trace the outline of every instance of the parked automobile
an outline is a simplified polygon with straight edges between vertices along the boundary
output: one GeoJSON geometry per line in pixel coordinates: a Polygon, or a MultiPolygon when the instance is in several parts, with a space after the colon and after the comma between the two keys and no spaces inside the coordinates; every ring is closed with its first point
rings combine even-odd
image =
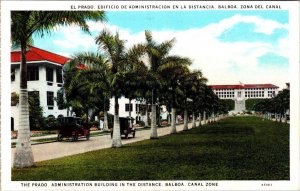
{"type": "Polygon", "coordinates": [[[76,141],[80,138],[86,138],[86,140],[89,140],[90,136],[90,130],[87,124],[84,124],[83,120],[81,118],[75,117],[60,117],[57,119],[59,123],[59,130],[57,139],[58,141],[62,141],[65,138],[70,138],[74,141],[76,141]]]}
{"type": "MultiPolygon", "coordinates": [[[[124,135],[126,139],[127,137],[128,139],[128,135],[132,135],[133,139],[135,137],[136,129],[131,125],[130,126],[130,119],[133,125],[134,118],[124,117],[119,117],[120,126],[120,130],[121,136],[124,135]]],[[[113,136],[113,127],[111,130],[111,139],[113,136]]]]}

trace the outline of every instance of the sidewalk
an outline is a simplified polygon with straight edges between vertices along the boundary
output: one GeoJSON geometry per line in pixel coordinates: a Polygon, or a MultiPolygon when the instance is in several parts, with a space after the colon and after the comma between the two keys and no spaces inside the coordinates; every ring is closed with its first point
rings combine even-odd
{"type": "MultiPolygon", "coordinates": [[[[57,138],[57,134],[49,134],[51,135],[46,135],[31,137],[30,138],[31,141],[39,140],[44,139],[57,138]]],[[[99,130],[95,131],[91,131],[91,135],[92,134],[99,132],[102,132],[99,130]]],[[[11,139],[12,144],[13,143],[16,143],[17,139],[11,139]]]]}
{"type": "MultiPolygon", "coordinates": [[[[30,137],[31,143],[32,145],[37,144],[43,144],[39,142],[35,142],[36,140],[49,139],[53,138],[57,138],[58,134],[52,134],[48,135],[44,135],[40,136],[30,137]]],[[[101,130],[95,130],[97,131],[92,131],[90,132],[92,136],[94,134],[103,132],[103,134],[101,135],[96,135],[98,136],[102,136],[110,133],[108,132],[104,132],[101,130]]],[[[17,139],[11,139],[11,143],[16,143],[17,141],[17,139]]],[[[141,129],[145,127],[143,127],[136,127],[136,129],[141,129]]]]}

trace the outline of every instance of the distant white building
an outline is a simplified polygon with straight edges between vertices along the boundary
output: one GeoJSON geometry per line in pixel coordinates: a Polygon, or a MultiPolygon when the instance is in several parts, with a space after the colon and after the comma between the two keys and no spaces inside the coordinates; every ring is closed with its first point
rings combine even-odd
{"type": "MultiPolygon", "coordinates": [[[[151,109],[151,105],[150,104],[146,105],[145,103],[146,102],[134,100],[136,99],[131,100],[131,103],[129,103],[129,99],[122,96],[122,97],[118,99],[119,107],[119,116],[122,117],[128,117],[130,114],[130,110],[131,112],[131,117],[135,119],[135,123],[137,121],[146,121],[146,109],[148,106],[148,111],[152,110],[151,109]]],[[[160,113],[161,119],[167,119],[167,115],[168,113],[165,106],[160,106],[161,111],[160,113]]],[[[114,98],[110,99],[110,108],[108,112],[109,113],[113,115],[115,110],[114,109],[114,98]]],[[[149,117],[151,118],[151,112],[148,113],[149,117]]]]}
{"type": "MultiPolygon", "coordinates": [[[[136,120],[141,121],[145,121],[146,119],[145,112],[146,105],[141,102],[135,100],[131,100],[131,103],[129,103],[129,99],[122,96],[122,97],[118,99],[119,107],[119,117],[128,117],[130,114],[131,111],[131,117],[135,119],[136,122],[136,120]]],[[[115,109],[115,107],[114,98],[111,98],[110,101],[110,108],[108,112],[109,113],[113,115],[114,115],[115,109]]]]}
{"type": "Polygon", "coordinates": [[[210,86],[215,94],[221,99],[231,99],[235,101],[235,112],[240,112],[244,110],[245,110],[245,100],[250,99],[263,99],[275,97],[278,93],[278,89],[279,87],[272,84],[239,84],[237,85],[210,85],[210,86]]]}

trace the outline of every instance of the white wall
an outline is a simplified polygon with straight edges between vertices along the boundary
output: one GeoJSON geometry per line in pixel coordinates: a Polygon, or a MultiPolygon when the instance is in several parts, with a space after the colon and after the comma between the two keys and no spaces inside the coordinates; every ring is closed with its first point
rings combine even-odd
{"type": "MultiPolygon", "coordinates": [[[[129,99],[124,97],[122,97],[118,99],[119,105],[119,116],[122,117],[127,117],[129,116],[129,112],[127,111],[125,111],[125,104],[129,104],[129,99]]],[[[136,101],[134,98],[132,101],[131,99],[132,109],[131,115],[135,120],[137,116],[138,115],[136,109],[136,104],[145,104],[144,102],[136,101]]],[[[108,112],[109,113],[113,115],[114,115],[114,107],[115,103],[114,102],[114,98],[111,98],[110,101],[110,108],[108,112]]],[[[162,110],[161,115],[162,119],[167,119],[168,112],[167,111],[165,106],[161,106],[162,110]]],[[[143,115],[139,114],[141,121],[146,121],[146,115],[143,115]]],[[[149,112],[149,117],[151,120],[151,112],[149,112]]],[[[136,123],[136,121],[133,122],[136,123]]]]}
{"type": "MultiPolygon", "coordinates": [[[[119,116],[122,117],[128,117],[129,115],[129,111],[125,111],[125,104],[129,104],[129,99],[124,97],[122,97],[118,99],[119,107],[119,116]]],[[[136,104],[140,104],[135,100],[131,100],[132,107],[131,116],[131,118],[132,116],[135,120],[137,115],[136,108],[136,104]]],[[[113,115],[114,115],[115,109],[115,100],[116,99],[112,98],[110,100],[110,108],[108,112],[109,113],[113,115]]]]}
{"type": "MultiPolygon", "coordinates": [[[[43,109],[44,115],[46,117],[50,115],[52,115],[56,117],[59,115],[67,116],[67,110],[60,110],[58,109],[56,101],[54,101],[54,103],[53,110],[49,110],[47,104],[47,91],[51,91],[54,92],[54,97],[57,97],[57,91],[62,87],[58,87],[58,83],[56,83],[56,69],[53,70],[53,85],[51,86],[47,85],[46,76],[46,68],[42,63],[38,63],[36,64],[40,64],[39,69],[39,80],[37,81],[27,81],[28,91],[39,91],[40,105],[43,109]]],[[[20,70],[18,66],[15,71],[15,81],[11,82],[11,92],[14,92],[19,93],[20,79],[20,70]]],[[[14,124],[16,130],[18,126],[19,116],[19,112],[18,105],[16,106],[12,106],[11,113],[11,115],[14,119],[14,124]]]]}

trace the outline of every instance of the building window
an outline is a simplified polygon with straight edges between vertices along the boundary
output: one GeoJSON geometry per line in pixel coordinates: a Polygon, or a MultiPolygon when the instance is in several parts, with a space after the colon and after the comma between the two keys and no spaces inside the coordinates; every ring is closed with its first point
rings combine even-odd
{"type": "Polygon", "coordinates": [[[62,73],[62,69],[61,68],[57,68],[59,69],[56,69],[56,82],[59,83],[63,83],[62,73]]]}
{"type": "Polygon", "coordinates": [[[241,97],[241,92],[238,92],[238,97],[241,97]]]}
{"type": "Polygon", "coordinates": [[[54,104],[54,92],[47,91],[47,105],[49,106],[53,106],[54,104]]]}
{"type": "Polygon", "coordinates": [[[274,97],[275,95],[275,91],[268,91],[268,97],[274,97]]]}
{"type": "Polygon", "coordinates": [[[140,110],[141,104],[137,104],[135,105],[136,111],[136,112],[140,112],[140,110]]]}
{"type": "Polygon", "coordinates": [[[11,81],[15,81],[15,69],[12,68],[11,71],[11,81]]]}
{"type": "Polygon", "coordinates": [[[125,111],[127,112],[132,111],[132,104],[125,104],[125,111]]]}
{"type": "Polygon", "coordinates": [[[53,69],[48,67],[46,69],[46,81],[54,82],[53,81],[53,69]]]}
{"type": "Polygon", "coordinates": [[[27,80],[30,81],[38,81],[39,79],[39,68],[36,66],[31,66],[27,68],[27,80]]]}

